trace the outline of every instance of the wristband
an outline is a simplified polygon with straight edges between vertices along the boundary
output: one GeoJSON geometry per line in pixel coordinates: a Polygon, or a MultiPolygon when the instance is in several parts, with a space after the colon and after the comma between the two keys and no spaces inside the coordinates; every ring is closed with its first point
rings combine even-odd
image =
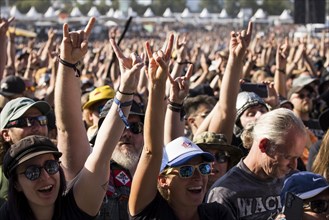
{"type": "Polygon", "coordinates": [[[182,108],[183,106],[183,104],[181,104],[170,101],[169,97],[168,99],[168,102],[170,105],[178,108],[182,108]]]}
{"type": "Polygon", "coordinates": [[[63,65],[74,69],[75,73],[76,78],[77,77],[80,77],[81,74],[80,70],[76,67],[80,64],[79,60],[77,63],[73,64],[66,61],[62,59],[58,56],[58,61],[63,65]]]}
{"type": "Polygon", "coordinates": [[[278,71],[285,74],[285,71],[281,69],[277,69],[278,71]]]}
{"type": "Polygon", "coordinates": [[[118,109],[117,110],[118,112],[120,117],[124,123],[126,128],[129,129],[130,127],[129,123],[126,116],[124,114],[121,108],[122,107],[126,107],[131,106],[133,102],[132,100],[127,102],[121,103],[115,96],[114,99],[114,103],[118,105],[118,109]]]}
{"type": "Polygon", "coordinates": [[[134,95],[134,93],[129,93],[123,92],[118,89],[117,91],[122,94],[125,95],[134,95]]]}

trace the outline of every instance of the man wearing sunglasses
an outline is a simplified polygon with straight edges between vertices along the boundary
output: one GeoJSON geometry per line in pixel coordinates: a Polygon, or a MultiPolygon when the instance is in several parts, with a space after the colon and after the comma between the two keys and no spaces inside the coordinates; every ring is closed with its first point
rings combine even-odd
{"type": "Polygon", "coordinates": [[[308,159],[309,149],[312,144],[316,143],[317,140],[321,140],[323,138],[324,132],[321,128],[319,121],[317,118],[312,117],[312,113],[314,109],[315,101],[317,97],[316,86],[313,86],[319,81],[315,78],[312,78],[308,76],[300,76],[294,80],[293,85],[288,94],[288,98],[294,106],[293,110],[296,115],[302,120],[304,124],[309,130],[309,134],[311,142],[307,145],[301,158],[305,165],[307,165],[308,159]]]}
{"type": "MultiPolygon", "coordinates": [[[[51,108],[47,102],[43,101],[35,101],[29,98],[21,97],[22,98],[17,98],[10,101],[5,105],[0,115],[0,128],[1,132],[0,143],[0,164],[2,165],[4,155],[11,145],[16,143],[25,137],[32,135],[48,136],[48,120],[46,115],[50,112],[51,108]]],[[[7,189],[8,183],[1,169],[0,190],[0,198],[2,199],[7,197],[7,189]]]]}
{"type": "MultiPolygon", "coordinates": [[[[328,183],[324,177],[320,175],[311,172],[303,171],[294,174],[287,178],[285,182],[281,192],[281,196],[282,204],[285,204],[286,197],[286,193],[290,192],[294,194],[303,200],[301,207],[303,214],[302,219],[305,220],[325,219],[329,219],[329,187],[328,183]]],[[[289,207],[284,207],[284,209],[289,209],[289,207]]]]}

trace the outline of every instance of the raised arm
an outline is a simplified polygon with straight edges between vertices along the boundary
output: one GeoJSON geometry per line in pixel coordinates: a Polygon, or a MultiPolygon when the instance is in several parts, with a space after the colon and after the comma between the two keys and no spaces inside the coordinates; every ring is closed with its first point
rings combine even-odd
{"type": "Polygon", "coordinates": [[[209,131],[217,133],[223,133],[227,138],[229,144],[232,138],[234,124],[235,120],[236,110],[236,103],[237,95],[239,91],[239,80],[242,74],[243,62],[245,55],[246,50],[250,42],[252,33],[252,24],[250,21],[249,23],[247,31],[243,30],[242,32],[231,32],[230,49],[228,61],[223,77],[220,94],[219,100],[219,104],[214,108],[215,114],[213,114],[212,119],[209,126],[209,131]]]}
{"type": "Polygon", "coordinates": [[[185,122],[181,115],[183,107],[183,102],[188,94],[189,88],[189,80],[192,74],[193,69],[193,65],[190,63],[187,72],[185,76],[178,77],[174,80],[169,74],[170,87],[170,91],[168,101],[167,109],[165,117],[165,124],[164,143],[166,144],[178,137],[184,136],[184,132],[185,122]]]}
{"type": "Polygon", "coordinates": [[[148,75],[149,81],[149,98],[145,116],[144,133],[144,147],[133,180],[128,205],[130,214],[135,215],[142,211],[155,197],[157,192],[157,178],[159,174],[163,151],[164,127],[165,102],[164,102],[166,82],[168,74],[168,66],[171,54],[173,42],[173,35],[171,35],[165,52],[160,50],[152,54],[149,43],[146,43],[146,48],[149,59],[148,75]]]}
{"type": "Polygon", "coordinates": [[[3,77],[3,73],[7,62],[7,38],[6,34],[10,24],[14,19],[14,17],[9,18],[8,20],[0,18],[0,51],[2,58],[1,56],[0,63],[0,81],[3,77]]]}
{"type": "MultiPolygon", "coordinates": [[[[81,172],[78,177],[77,181],[74,185],[74,197],[79,208],[91,215],[96,215],[103,201],[104,196],[107,190],[110,173],[110,161],[112,153],[120,138],[126,125],[127,128],[130,125],[126,124],[133,98],[132,94],[136,92],[140,71],[143,65],[142,61],[137,54],[131,54],[130,57],[125,57],[112,39],[110,42],[116,54],[120,64],[120,85],[113,101],[113,103],[99,130],[92,153],[90,155],[87,159],[81,172]]],[[[91,31],[93,18],[91,19],[84,32],[86,41],[91,31]]]]}
{"type": "MultiPolygon", "coordinates": [[[[81,103],[80,99],[81,95],[80,82],[79,78],[75,76],[76,72],[73,68],[59,63],[55,89],[55,111],[58,134],[58,148],[63,154],[62,159],[62,165],[67,181],[72,180],[82,168],[91,151],[82,118],[81,103]]],[[[83,31],[73,32],[69,32],[69,28],[68,24],[64,24],[63,29],[63,38],[60,50],[60,59],[72,64],[78,63],[86,53],[88,48],[88,38],[91,30],[95,22],[95,18],[91,18],[86,28],[87,34],[83,31]]]]}

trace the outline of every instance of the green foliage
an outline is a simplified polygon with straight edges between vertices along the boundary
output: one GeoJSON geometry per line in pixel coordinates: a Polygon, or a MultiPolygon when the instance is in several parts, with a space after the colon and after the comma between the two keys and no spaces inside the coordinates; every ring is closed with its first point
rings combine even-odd
{"type": "Polygon", "coordinates": [[[207,8],[210,13],[219,13],[221,11],[222,7],[220,5],[218,0],[201,0],[199,4],[201,11],[203,8],[207,8]]]}
{"type": "Polygon", "coordinates": [[[186,5],[186,0],[179,0],[169,1],[157,0],[153,0],[152,5],[151,3],[151,8],[154,13],[154,14],[158,15],[162,15],[166,9],[166,8],[170,8],[172,12],[181,12],[185,9],[186,5]]]}
{"type": "Polygon", "coordinates": [[[41,13],[45,13],[50,6],[51,6],[51,2],[48,0],[17,0],[16,3],[16,5],[18,9],[21,13],[27,13],[30,9],[33,5],[34,6],[37,12],[41,13]]]}

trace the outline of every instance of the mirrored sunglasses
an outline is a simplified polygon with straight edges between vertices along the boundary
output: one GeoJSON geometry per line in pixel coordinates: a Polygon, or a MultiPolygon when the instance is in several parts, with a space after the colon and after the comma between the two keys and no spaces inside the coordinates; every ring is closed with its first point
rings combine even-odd
{"type": "Polygon", "coordinates": [[[7,125],[6,124],[6,128],[18,127],[19,128],[30,127],[36,125],[36,123],[39,123],[40,126],[45,126],[48,124],[48,120],[47,117],[42,115],[43,116],[31,117],[23,117],[15,120],[9,121],[7,125]]]}
{"type": "Polygon", "coordinates": [[[37,180],[40,176],[43,168],[49,175],[53,175],[55,174],[59,171],[60,161],[54,160],[47,160],[44,164],[43,166],[32,165],[27,167],[25,171],[21,173],[19,173],[20,175],[24,173],[25,177],[31,181],[37,180]]]}
{"type": "Polygon", "coordinates": [[[303,205],[304,210],[310,210],[315,213],[322,213],[327,211],[328,209],[329,200],[315,200],[308,202],[303,205]]]}
{"type": "Polygon", "coordinates": [[[141,122],[136,122],[132,123],[129,123],[129,130],[134,134],[139,134],[143,132],[143,123],[141,122]]]}
{"type": "Polygon", "coordinates": [[[178,170],[179,177],[184,179],[189,178],[193,176],[196,169],[198,170],[201,175],[206,176],[204,175],[209,175],[211,172],[211,167],[210,163],[200,163],[202,164],[194,165],[185,165],[177,167],[171,167],[164,171],[164,172],[166,175],[171,173],[174,170],[178,170]]]}

